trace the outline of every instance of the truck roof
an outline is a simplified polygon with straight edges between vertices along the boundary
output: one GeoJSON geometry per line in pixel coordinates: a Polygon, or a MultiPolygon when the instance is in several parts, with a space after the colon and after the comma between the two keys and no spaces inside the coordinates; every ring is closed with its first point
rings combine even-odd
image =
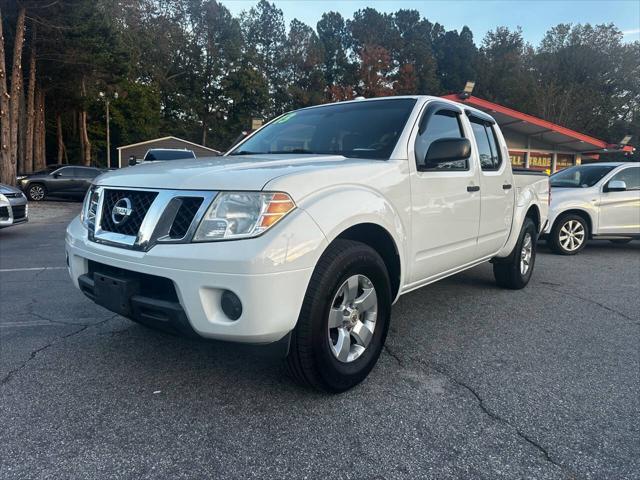
{"type": "Polygon", "coordinates": [[[398,96],[390,96],[370,98],[356,98],[351,100],[347,100],[311,106],[300,109],[301,110],[319,108],[330,105],[367,102],[380,101],[385,101],[401,99],[411,99],[427,101],[434,100],[452,105],[476,113],[480,116],[487,116],[488,114],[476,108],[466,105],[461,105],[460,103],[437,96],[427,95],[400,95],[398,96]]]}

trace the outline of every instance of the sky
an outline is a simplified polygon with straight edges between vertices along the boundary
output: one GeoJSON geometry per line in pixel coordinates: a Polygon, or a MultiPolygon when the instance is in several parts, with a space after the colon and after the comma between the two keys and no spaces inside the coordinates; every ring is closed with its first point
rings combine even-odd
{"type": "MultiPolygon", "coordinates": [[[[633,41],[640,40],[640,0],[510,0],[506,1],[484,0],[371,0],[367,1],[353,0],[270,0],[282,10],[287,24],[295,18],[315,28],[323,12],[338,11],[346,18],[351,18],[354,12],[368,6],[384,12],[393,12],[402,8],[418,10],[428,20],[442,24],[448,30],[460,30],[465,24],[471,28],[476,44],[480,43],[486,32],[498,26],[522,27],[525,40],[536,46],[549,28],[559,23],[614,23],[624,34],[624,41],[633,41]]],[[[258,0],[220,0],[235,15],[254,6],[258,0]]]]}

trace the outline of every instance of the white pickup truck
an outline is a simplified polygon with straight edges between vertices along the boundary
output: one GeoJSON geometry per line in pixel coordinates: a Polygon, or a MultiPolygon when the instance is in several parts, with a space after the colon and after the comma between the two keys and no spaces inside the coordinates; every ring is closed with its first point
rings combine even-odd
{"type": "Polygon", "coordinates": [[[287,113],[271,121],[221,157],[144,165],[100,176],[87,195],[81,215],[68,226],[66,238],[69,271],[74,284],[98,304],[140,323],[201,337],[256,344],[275,343],[284,348],[288,367],[298,381],[329,392],[343,391],[362,381],[374,366],[382,350],[390,320],[391,306],[401,295],[489,260],[499,286],[515,289],[526,287],[534,267],[537,239],[547,220],[549,189],[547,176],[513,175],[506,145],[498,126],[486,113],[434,97],[413,96],[351,101],[318,106],[287,113]]]}

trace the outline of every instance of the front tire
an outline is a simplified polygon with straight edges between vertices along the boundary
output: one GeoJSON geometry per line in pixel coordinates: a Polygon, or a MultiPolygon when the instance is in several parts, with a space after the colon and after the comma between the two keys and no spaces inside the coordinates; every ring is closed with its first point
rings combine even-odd
{"type": "Polygon", "coordinates": [[[34,201],[41,201],[45,199],[46,195],[46,190],[45,186],[39,183],[35,183],[28,186],[27,192],[27,196],[29,200],[34,201]]]}
{"type": "Polygon", "coordinates": [[[536,247],[537,233],[536,226],[532,219],[528,217],[526,217],[517,242],[510,256],[503,260],[495,259],[493,265],[493,270],[496,283],[503,288],[514,289],[523,289],[528,283],[532,275],[536,257],[536,247]]]}
{"type": "Polygon", "coordinates": [[[573,214],[567,214],[559,218],[555,223],[550,234],[548,241],[549,245],[554,252],[563,255],[574,255],[581,251],[586,245],[589,235],[589,228],[587,223],[583,217],[573,214]]]}
{"type": "Polygon", "coordinates": [[[386,338],[390,318],[391,294],[389,276],[383,260],[375,250],[360,242],[338,239],[330,245],[319,260],[311,278],[296,327],[292,333],[290,350],[286,360],[288,369],[296,381],[323,391],[335,393],[350,389],[365,379],[378,360],[386,338]]]}

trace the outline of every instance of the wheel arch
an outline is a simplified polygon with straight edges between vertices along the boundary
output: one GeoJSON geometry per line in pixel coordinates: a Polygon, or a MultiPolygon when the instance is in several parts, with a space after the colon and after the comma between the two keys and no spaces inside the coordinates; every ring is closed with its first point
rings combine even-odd
{"type": "Polygon", "coordinates": [[[325,236],[328,245],[338,238],[346,238],[362,242],[368,245],[379,253],[387,266],[392,284],[392,298],[396,301],[408,274],[409,266],[406,259],[408,243],[408,229],[404,224],[409,222],[406,213],[408,209],[400,202],[393,203],[381,193],[363,185],[352,185],[317,192],[301,201],[299,206],[311,216],[325,236]]]}
{"type": "Polygon", "coordinates": [[[593,232],[593,221],[590,215],[587,211],[577,208],[572,209],[568,209],[557,215],[551,230],[552,232],[554,227],[555,228],[559,221],[564,217],[568,215],[576,215],[582,218],[586,223],[588,228],[589,234],[589,238],[592,238],[593,232]]]}
{"type": "Polygon", "coordinates": [[[378,224],[372,223],[360,223],[352,226],[339,233],[332,241],[339,239],[346,239],[360,242],[365,244],[374,249],[382,258],[387,268],[391,284],[391,298],[395,299],[400,291],[402,268],[400,253],[397,245],[392,235],[385,228],[378,224]]]}
{"type": "Polygon", "coordinates": [[[531,218],[536,226],[536,230],[539,234],[541,230],[541,218],[540,211],[537,205],[534,204],[530,206],[525,215],[525,218],[531,218]]]}

